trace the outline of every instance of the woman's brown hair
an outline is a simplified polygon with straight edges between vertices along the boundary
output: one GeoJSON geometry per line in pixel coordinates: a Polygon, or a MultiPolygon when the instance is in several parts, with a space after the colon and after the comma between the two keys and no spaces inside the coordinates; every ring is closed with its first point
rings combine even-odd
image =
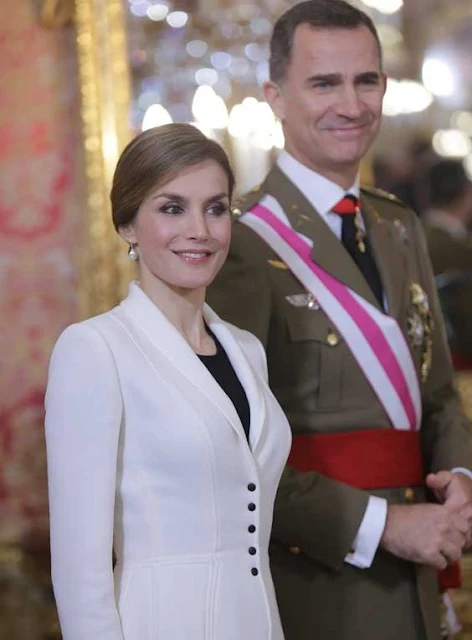
{"type": "Polygon", "coordinates": [[[234,186],[234,175],[226,153],[218,143],[208,138],[193,125],[181,123],[173,123],[149,129],[136,136],[126,147],[120,157],[115,170],[111,194],[112,216],[114,225],[117,230],[132,223],[140,206],[151,190],[170,181],[178,175],[182,170],[208,160],[212,160],[219,164],[228,177],[229,195],[231,199],[234,186]]]}

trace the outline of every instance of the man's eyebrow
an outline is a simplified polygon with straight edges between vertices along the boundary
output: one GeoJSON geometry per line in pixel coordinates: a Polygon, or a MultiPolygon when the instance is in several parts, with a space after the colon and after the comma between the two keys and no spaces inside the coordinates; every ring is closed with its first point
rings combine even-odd
{"type": "Polygon", "coordinates": [[[341,78],[341,74],[335,73],[331,73],[327,74],[316,74],[307,78],[307,82],[309,83],[318,82],[338,82],[341,78]]]}
{"type": "MultiPolygon", "coordinates": [[[[309,83],[321,82],[334,83],[339,83],[342,79],[342,74],[338,73],[328,73],[326,74],[316,74],[309,77],[306,82],[309,83]]],[[[380,73],[377,71],[367,71],[359,73],[355,77],[355,81],[362,81],[371,80],[380,81],[380,73]]]]}
{"type": "Polygon", "coordinates": [[[374,80],[379,81],[381,76],[379,72],[375,71],[368,71],[359,74],[356,76],[356,80],[363,80],[361,81],[370,80],[374,80]]]}

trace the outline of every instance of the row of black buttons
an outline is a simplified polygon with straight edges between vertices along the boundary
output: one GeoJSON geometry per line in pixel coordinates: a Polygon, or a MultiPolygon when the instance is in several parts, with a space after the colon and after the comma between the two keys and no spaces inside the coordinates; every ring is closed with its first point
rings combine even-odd
{"type": "MultiPolygon", "coordinates": [[[[252,546],[247,550],[252,557],[257,553],[256,547],[252,546]]],[[[247,487],[250,492],[256,491],[256,485],[253,483],[249,483],[247,487]]],[[[248,504],[248,510],[252,512],[256,510],[256,505],[252,502],[248,504]]],[[[257,576],[259,572],[256,567],[251,567],[251,573],[253,576],[257,576]]],[[[254,533],[256,530],[256,526],[252,524],[247,528],[250,533],[254,533]]]]}

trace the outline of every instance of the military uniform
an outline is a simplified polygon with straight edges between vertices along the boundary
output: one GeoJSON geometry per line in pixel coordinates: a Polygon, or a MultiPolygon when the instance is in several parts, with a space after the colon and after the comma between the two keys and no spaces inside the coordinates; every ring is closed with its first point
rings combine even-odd
{"type": "Polygon", "coordinates": [[[449,216],[435,215],[431,211],[431,215],[425,215],[425,229],[428,248],[434,273],[437,277],[437,281],[442,309],[445,316],[450,346],[453,352],[454,359],[459,368],[472,368],[472,237],[462,225],[449,216]]]}
{"type": "MultiPolygon", "coordinates": [[[[414,566],[378,549],[370,569],[359,569],[344,562],[363,519],[370,493],[386,498],[391,505],[425,501],[425,492],[420,486],[365,492],[312,472],[302,473],[287,467],[282,478],[275,507],[271,552],[272,569],[286,640],[438,640],[440,627],[436,573],[432,568],[414,566]]],[[[303,305],[308,293],[287,267],[260,237],[236,219],[230,253],[226,263],[208,292],[208,302],[224,318],[255,333],[266,347],[270,385],[286,413],[294,434],[314,434],[390,427],[389,419],[341,335],[314,299],[303,305]]],[[[453,385],[452,370],[424,240],[416,216],[396,199],[375,190],[363,190],[361,195],[362,213],[368,236],[381,277],[389,314],[395,318],[407,337],[422,386],[423,418],[421,441],[425,468],[429,471],[472,466],[468,422],[461,411],[453,385]],[[418,311],[410,285],[419,284],[428,295],[434,320],[431,369],[425,339],[417,336],[418,311]]],[[[307,200],[278,167],[274,167],[263,184],[247,196],[240,205],[240,216],[268,193],[281,204],[293,228],[313,240],[312,260],[378,308],[379,304],[369,286],[346,250],[307,200]]]]}

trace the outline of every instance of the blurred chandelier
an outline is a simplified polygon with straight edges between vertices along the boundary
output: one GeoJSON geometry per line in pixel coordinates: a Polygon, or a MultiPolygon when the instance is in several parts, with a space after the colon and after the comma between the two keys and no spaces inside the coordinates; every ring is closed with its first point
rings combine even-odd
{"type": "Polygon", "coordinates": [[[295,3],[284,0],[260,0],[248,3],[225,0],[128,0],[130,55],[134,93],[132,123],[135,129],[141,128],[146,113],[151,106],[160,105],[166,109],[174,121],[191,121],[194,116],[191,108],[197,87],[211,87],[216,95],[230,108],[249,96],[257,95],[262,84],[268,77],[269,38],[274,20],[282,11],[295,3]]]}

